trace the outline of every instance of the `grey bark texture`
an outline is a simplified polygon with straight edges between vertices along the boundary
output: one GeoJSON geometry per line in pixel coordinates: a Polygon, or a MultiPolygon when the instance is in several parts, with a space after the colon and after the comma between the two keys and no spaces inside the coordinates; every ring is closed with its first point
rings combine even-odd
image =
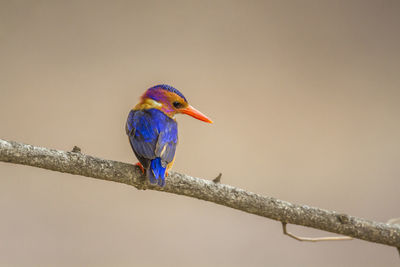
{"type": "Polygon", "coordinates": [[[351,216],[344,214],[303,205],[294,204],[274,198],[260,195],[227,185],[193,177],[175,172],[171,172],[167,179],[165,188],[161,188],[150,184],[136,165],[98,158],[80,153],[80,149],[73,149],[77,152],[68,152],[29,145],[0,139],[0,161],[37,167],[60,172],[79,175],[131,185],[139,189],[148,189],[162,191],[197,198],[282,222],[310,227],[355,238],[396,247],[400,247],[400,226],[377,222],[351,216]]]}

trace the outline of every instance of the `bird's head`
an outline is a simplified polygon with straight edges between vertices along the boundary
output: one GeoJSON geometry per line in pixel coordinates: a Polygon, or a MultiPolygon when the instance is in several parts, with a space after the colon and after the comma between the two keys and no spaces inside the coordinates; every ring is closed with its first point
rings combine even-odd
{"type": "Polygon", "coordinates": [[[213,123],[209,118],[188,104],[187,99],[183,95],[183,94],[173,87],[165,84],[161,84],[148,89],[141,97],[141,101],[138,105],[138,108],[145,109],[154,108],[158,109],[162,111],[173,119],[175,115],[180,113],[189,115],[199,120],[209,123],[213,123]]]}

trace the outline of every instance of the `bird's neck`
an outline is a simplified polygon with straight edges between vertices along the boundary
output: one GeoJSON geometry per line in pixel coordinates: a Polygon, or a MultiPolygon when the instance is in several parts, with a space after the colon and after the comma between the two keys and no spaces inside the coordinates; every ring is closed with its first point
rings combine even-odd
{"type": "Polygon", "coordinates": [[[153,109],[157,109],[161,111],[166,115],[169,117],[174,119],[176,112],[175,110],[171,108],[166,105],[159,102],[150,98],[143,98],[134,108],[134,110],[142,110],[153,109]]]}

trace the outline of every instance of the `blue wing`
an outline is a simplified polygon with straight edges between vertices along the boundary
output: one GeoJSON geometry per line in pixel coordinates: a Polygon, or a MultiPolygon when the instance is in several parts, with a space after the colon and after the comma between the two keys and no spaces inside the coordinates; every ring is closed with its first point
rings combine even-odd
{"type": "Polygon", "coordinates": [[[165,173],[167,165],[173,161],[178,140],[177,125],[175,121],[157,109],[150,109],[146,110],[133,110],[129,113],[126,125],[126,129],[133,151],[143,166],[146,170],[151,183],[157,183],[161,186],[164,186],[165,182],[165,173]]]}

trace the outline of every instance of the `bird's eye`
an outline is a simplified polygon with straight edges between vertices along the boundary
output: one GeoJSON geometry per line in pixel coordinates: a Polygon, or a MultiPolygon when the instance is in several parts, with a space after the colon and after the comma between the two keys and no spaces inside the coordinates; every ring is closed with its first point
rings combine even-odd
{"type": "Polygon", "coordinates": [[[173,106],[178,109],[184,106],[180,103],[181,102],[176,101],[174,103],[173,101],[173,106]]]}

